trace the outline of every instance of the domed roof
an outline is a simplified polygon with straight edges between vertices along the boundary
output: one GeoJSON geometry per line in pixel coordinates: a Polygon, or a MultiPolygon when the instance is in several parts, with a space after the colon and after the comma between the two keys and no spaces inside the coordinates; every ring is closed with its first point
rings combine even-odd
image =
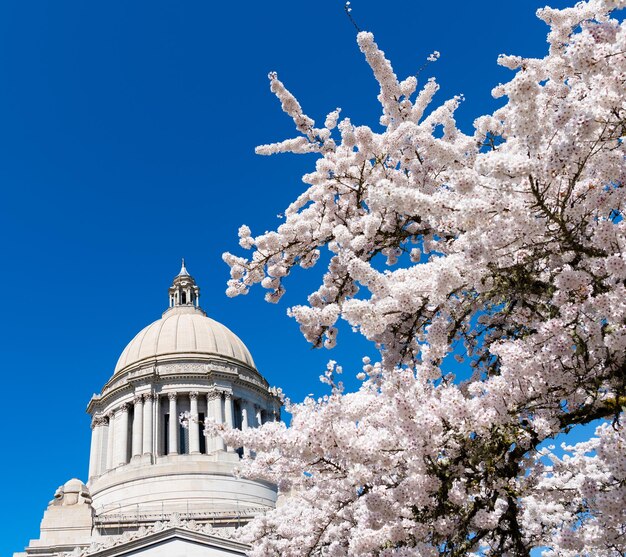
{"type": "Polygon", "coordinates": [[[179,355],[213,355],[243,364],[255,370],[254,361],[246,346],[235,334],[222,324],[206,316],[205,312],[198,306],[199,289],[194,280],[187,271],[183,260],[181,270],[175,278],[169,290],[170,307],[160,319],[147,326],[135,336],[123,351],[116,365],[114,375],[123,370],[137,363],[152,361],[157,358],[167,359],[179,355]]]}
{"type": "Polygon", "coordinates": [[[122,353],[115,368],[115,374],[128,367],[144,360],[152,360],[158,357],[174,356],[182,354],[191,355],[195,354],[214,355],[241,363],[255,369],[254,361],[248,349],[235,334],[222,324],[206,316],[200,309],[176,307],[166,311],[162,318],[147,326],[134,337],[122,353]]]}

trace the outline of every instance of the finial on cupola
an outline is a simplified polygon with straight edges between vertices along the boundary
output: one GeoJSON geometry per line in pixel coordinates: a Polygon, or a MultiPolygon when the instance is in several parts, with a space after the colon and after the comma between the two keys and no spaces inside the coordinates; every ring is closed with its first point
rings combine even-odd
{"type": "Polygon", "coordinates": [[[185,266],[185,261],[183,257],[182,260],[182,264],[181,269],[178,275],[179,276],[190,276],[185,266]]]}

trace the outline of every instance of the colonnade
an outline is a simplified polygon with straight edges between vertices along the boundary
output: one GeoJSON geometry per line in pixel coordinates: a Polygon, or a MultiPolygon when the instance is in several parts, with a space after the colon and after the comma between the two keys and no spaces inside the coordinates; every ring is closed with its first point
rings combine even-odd
{"type": "MultiPolygon", "coordinates": [[[[198,403],[201,396],[206,398],[206,417],[214,419],[216,423],[225,423],[229,428],[238,427],[245,429],[258,426],[269,419],[274,421],[279,419],[278,413],[266,411],[261,407],[243,398],[235,399],[231,391],[212,389],[207,392],[165,392],[158,395],[152,392],[136,395],[132,401],[124,403],[105,414],[95,414],[92,421],[92,435],[89,470],[89,478],[97,477],[119,466],[127,464],[132,460],[148,459],[152,461],[154,456],[179,454],[180,432],[178,417],[181,409],[179,403],[182,398],[188,398],[190,417],[188,454],[201,454],[200,439],[204,427],[198,423],[198,403]],[[164,401],[169,417],[166,436],[160,410],[161,406],[160,401],[164,401]],[[165,439],[166,443],[159,446],[158,439],[165,439]],[[132,404],[132,420],[128,419],[132,404]],[[241,412],[236,416],[235,406],[241,412]]],[[[226,447],[221,437],[205,436],[205,452],[209,454],[218,451],[235,451],[234,447],[226,447]]],[[[243,453],[248,454],[246,448],[243,453]]]]}

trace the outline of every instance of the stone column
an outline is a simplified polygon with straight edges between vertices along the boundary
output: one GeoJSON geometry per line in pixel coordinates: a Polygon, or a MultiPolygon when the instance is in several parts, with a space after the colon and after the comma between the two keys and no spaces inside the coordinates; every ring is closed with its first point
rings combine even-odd
{"type": "Polygon", "coordinates": [[[152,393],[143,394],[144,398],[143,433],[142,445],[144,455],[152,455],[153,451],[153,404],[154,394],[152,393]]]}
{"type": "Polygon", "coordinates": [[[169,403],[169,413],[168,436],[168,444],[167,451],[168,455],[174,455],[178,453],[178,435],[179,429],[178,424],[177,401],[177,393],[168,393],[169,403]]]}
{"type": "Polygon", "coordinates": [[[104,429],[104,424],[105,420],[101,416],[97,414],[93,416],[92,423],[92,434],[90,452],[89,469],[88,476],[89,480],[100,475],[100,461],[101,457],[100,453],[102,445],[102,437],[104,429]]]}
{"type": "MultiPolygon", "coordinates": [[[[241,417],[242,431],[248,430],[250,424],[249,423],[249,410],[247,401],[242,399],[241,402],[241,413],[242,413],[241,417]]],[[[244,446],[243,451],[244,456],[250,456],[250,451],[248,447],[244,446]]]]}
{"type": "MultiPolygon", "coordinates": [[[[232,393],[227,391],[224,394],[224,414],[225,422],[228,427],[232,429],[234,426],[234,420],[232,393]]],[[[230,446],[227,446],[226,450],[233,453],[234,448],[230,446]]]]}
{"type": "Polygon", "coordinates": [[[140,395],[136,395],[133,401],[134,403],[133,421],[132,428],[132,447],[131,456],[133,459],[141,456],[143,449],[143,397],[140,395]]]}
{"type": "Polygon", "coordinates": [[[189,394],[190,398],[190,409],[189,432],[189,454],[200,454],[199,439],[199,427],[198,420],[199,416],[198,411],[198,398],[199,392],[194,391],[189,394]]]}
{"type": "Polygon", "coordinates": [[[114,466],[114,446],[115,428],[114,415],[112,411],[107,414],[108,426],[107,446],[106,463],[106,470],[111,470],[114,466]]]}
{"type": "Polygon", "coordinates": [[[107,447],[109,427],[108,420],[106,416],[102,415],[100,417],[102,425],[101,426],[101,431],[99,439],[99,445],[97,453],[98,454],[98,458],[96,466],[96,475],[99,476],[106,472],[107,447]]]}
{"type": "Polygon", "coordinates": [[[128,460],[127,450],[128,444],[128,413],[129,409],[128,404],[124,403],[115,411],[115,455],[114,466],[118,466],[126,464],[128,460]]]}
{"type": "Polygon", "coordinates": [[[256,426],[259,427],[262,425],[262,410],[260,406],[256,405],[253,407],[255,408],[255,412],[256,422],[257,422],[256,426]]]}
{"type": "MultiPolygon", "coordinates": [[[[213,390],[207,393],[207,415],[214,419],[215,423],[219,424],[223,424],[222,392],[218,390],[213,390]]],[[[219,436],[207,436],[207,453],[208,453],[218,450],[225,450],[224,440],[219,436]]]]}

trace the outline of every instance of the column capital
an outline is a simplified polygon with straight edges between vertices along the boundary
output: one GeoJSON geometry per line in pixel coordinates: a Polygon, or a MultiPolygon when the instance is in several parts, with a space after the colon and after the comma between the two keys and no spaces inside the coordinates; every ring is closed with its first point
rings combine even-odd
{"type": "Polygon", "coordinates": [[[144,393],[143,396],[144,400],[146,401],[155,399],[156,397],[155,393],[151,392],[147,392],[149,393],[144,393]]]}
{"type": "Polygon", "coordinates": [[[129,409],[129,405],[128,403],[124,403],[118,407],[115,411],[115,414],[120,413],[128,413],[129,409]]]}
{"type": "Polygon", "coordinates": [[[104,415],[97,414],[92,417],[91,428],[93,429],[96,427],[104,425],[108,422],[107,417],[104,415]]]}
{"type": "Polygon", "coordinates": [[[223,392],[222,390],[216,389],[210,389],[206,394],[207,401],[215,400],[217,399],[221,399],[223,392]]]}
{"type": "Polygon", "coordinates": [[[139,394],[136,394],[133,399],[133,403],[136,404],[143,403],[143,395],[139,394]]]}
{"type": "Polygon", "coordinates": [[[199,392],[197,391],[191,391],[189,394],[190,399],[197,399],[199,395],[199,392]]]}
{"type": "Polygon", "coordinates": [[[224,397],[228,400],[232,400],[233,398],[233,393],[230,391],[223,391],[224,393],[224,397]]]}
{"type": "Polygon", "coordinates": [[[176,401],[177,399],[178,394],[175,392],[171,392],[167,393],[167,396],[170,401],[176,401]]]}

